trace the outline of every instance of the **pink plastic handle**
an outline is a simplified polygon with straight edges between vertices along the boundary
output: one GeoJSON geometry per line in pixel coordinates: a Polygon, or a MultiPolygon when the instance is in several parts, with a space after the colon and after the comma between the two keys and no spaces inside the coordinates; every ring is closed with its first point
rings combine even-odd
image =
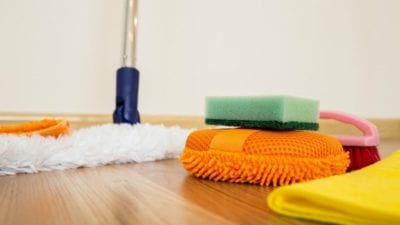
{"type": "Polygon", "coordinates": [[[351,114],[337,111],[330,111],[326,110],[324,111],[320,111],[320,119],[333,119],[337,121],[352,125],[358,128],[363,134],[363,136],[334,135],[340,141],[343,146],[378,146],[380,141],[378,130],[376,126],[372,123],[367,120],[358,117],[351,114]]]}

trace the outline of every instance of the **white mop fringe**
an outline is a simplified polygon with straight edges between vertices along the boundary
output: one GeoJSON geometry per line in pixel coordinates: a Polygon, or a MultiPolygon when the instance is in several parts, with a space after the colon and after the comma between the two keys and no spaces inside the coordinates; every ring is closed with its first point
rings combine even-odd
{"type": "Polygon", "coordinates": [[[13,175],[19,173],[34,173],[42,171],[61,170],[82,167],[92,167],[102,165],[123,163],[151,161],[173,158],[177,158],[183,150],[186,139],[190,131],[189,129],[183,129],[177,126],[168,128],[162,125],[151,125],[147,124],[125,125],[108,124],[99,126],[84,128],[74,131],[71,134],[57,138],[37,136],[26,137],[11,135],[0,135],[0,175],[13,175]]]}

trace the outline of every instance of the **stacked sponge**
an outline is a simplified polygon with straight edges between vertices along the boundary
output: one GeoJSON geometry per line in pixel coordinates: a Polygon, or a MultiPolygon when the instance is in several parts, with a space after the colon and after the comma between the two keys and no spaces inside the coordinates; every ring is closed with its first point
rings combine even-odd
{"type": "Polygon", "coordinates": [[[317,100],[281,95],[280,96],[230,97],[208,97],[206,100],[206,116],[205,120],[206,124],[236,126],[248,128],[256,128],[278,130],[318,130],[319,110],[319,103],[317,100]]]}
{"type": "Polygon", "coordinates": [[[309,180],[344,173],[349,163],[348,155],[343,149],[339,141],[332,137],[307,130],[317,130],[319,117],[319,102],[315,100],[282,95],[284,96],[229,97],[207,97],[206,102],[206,123],[214,125],[235,126],[226,128],[200,130],[192,132],[187,139],[184,151],[180,158],[184,167],[191,175],[216,181],[224,181],[240,183],[250,183],[264,185],[281,185],[309,180]]]}

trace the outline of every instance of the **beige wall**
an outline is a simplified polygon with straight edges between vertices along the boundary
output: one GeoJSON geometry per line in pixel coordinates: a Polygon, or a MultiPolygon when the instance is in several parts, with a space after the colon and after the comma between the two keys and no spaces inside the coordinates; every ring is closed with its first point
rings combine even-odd
{"type": "MultiPolygon", "coordinates": [[[[325,0],[248,0],[141,0],[139,4],[138,68],[141,72],[140,97],[140,111],[147,114],[183,114],[202,115],[204,110],[204,97],[208,95],[255,95],[288,94],[320,99],[322,108],[343,110],[367,117],[400,118],[400,105],[397,98],[400,79],[400,0],[325,0]]],[[[98,0],[74,0],[70,1],[52,0],[5,0],[0,2],[0,111],[34,112],[93,113],[111,113],[114,107],[115,72],[120,62],[123,0],[114,1],[98,0]]]]}

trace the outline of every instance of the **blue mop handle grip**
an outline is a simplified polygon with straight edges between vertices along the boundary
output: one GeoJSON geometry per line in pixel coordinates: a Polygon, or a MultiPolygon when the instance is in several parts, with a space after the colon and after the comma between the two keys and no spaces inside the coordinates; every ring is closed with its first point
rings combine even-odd
{"type": "Polygon", "coordinates": [[[114,123],[126,123],[135,124],[140,122],[140,118],[138,110],[138,97],[139,75],[139,71],[132,67],[122,67],[117,70],[116,97],[116,108],[113,114],[113,119],[114,123]]]}

